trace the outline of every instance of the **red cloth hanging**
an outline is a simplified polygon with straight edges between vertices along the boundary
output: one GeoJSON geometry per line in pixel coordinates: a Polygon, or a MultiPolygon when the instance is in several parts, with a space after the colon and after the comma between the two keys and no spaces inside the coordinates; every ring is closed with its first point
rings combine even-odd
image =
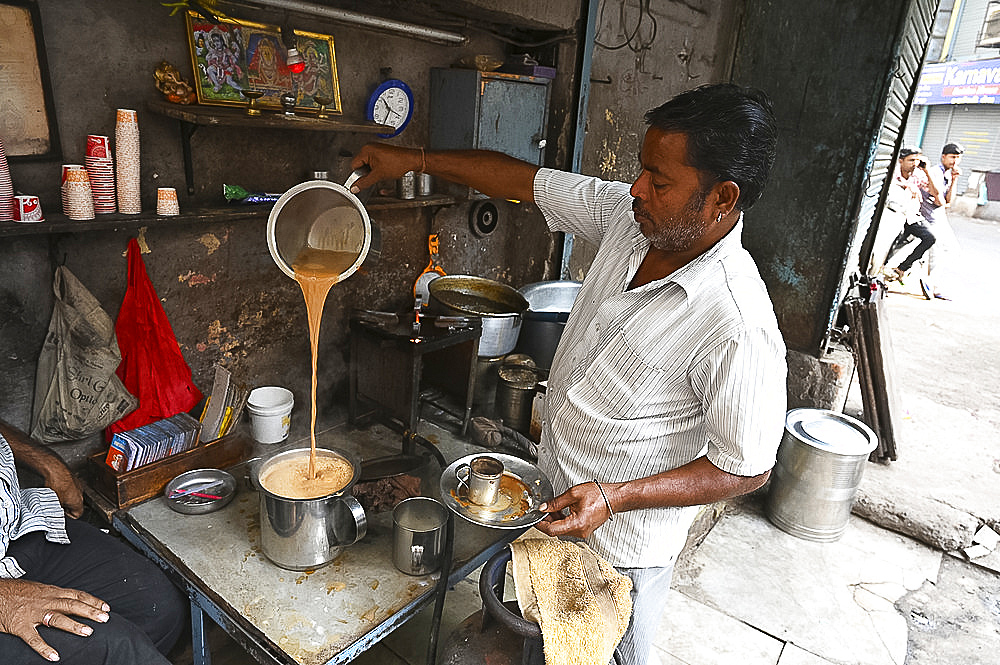
{"type": "Polygon", "coordinates": [[[147,273],[137,241],[133,238],[128,243],[128,287],[116,320],[115,329],[122,360],[115,372],[130,393],[139,398],[139,406],[134,411],[107,427],[106,434],[109,442],[114,433],[133,429],[190,410],[202,400],[202,394],[192,381],[192,372],[183,357],[169,321],[147,273]]]}

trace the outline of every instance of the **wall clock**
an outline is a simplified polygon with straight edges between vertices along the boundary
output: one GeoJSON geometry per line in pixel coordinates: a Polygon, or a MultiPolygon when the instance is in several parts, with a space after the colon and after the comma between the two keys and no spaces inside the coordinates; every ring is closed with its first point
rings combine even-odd
{"type": "Polygon", "coordinates": [[[396,79],[389,79],[378,86],[370,96],[367,107],[367,119],[376,123],[390,126],[394,128],[393,133],[379,134],[380,138],[391,138],[402,132],[409,122],[413,114],[413,95],[409,86],[403,81],[396,79]]]}

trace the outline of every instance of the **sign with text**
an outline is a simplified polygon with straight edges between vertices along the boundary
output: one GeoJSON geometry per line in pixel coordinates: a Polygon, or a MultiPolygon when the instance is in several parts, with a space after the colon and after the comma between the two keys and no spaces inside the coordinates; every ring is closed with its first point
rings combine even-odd
{"type": "Polygon", "coordinates": [[[913,103],[921,105],[966,104],[1000,104],[1000,59],[931,64],[924,67],[919,80],[913,103]]]}

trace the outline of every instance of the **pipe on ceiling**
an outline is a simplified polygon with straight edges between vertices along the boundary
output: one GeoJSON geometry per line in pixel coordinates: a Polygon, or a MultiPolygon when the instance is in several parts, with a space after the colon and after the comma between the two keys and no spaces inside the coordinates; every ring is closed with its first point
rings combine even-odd
{"type": "Polygon", "coordinates": [[[374,29],[398,33],[433,42],[450,45],[461,45],[468,42],[468,37],[462,34],[394,20],[362,14],[347,10],[324,6],[298,0],[249,0],[254,4],[322,17],[333,21],[363,26],[374,29]]]}

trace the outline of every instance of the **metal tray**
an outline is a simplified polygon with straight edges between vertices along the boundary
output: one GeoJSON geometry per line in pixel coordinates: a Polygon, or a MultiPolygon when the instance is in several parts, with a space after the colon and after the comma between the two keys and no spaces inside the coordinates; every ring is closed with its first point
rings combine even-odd
{"type": "Polygon", "coordinates": [[[164,491],[164,496],[169,507],[176,512],[186,514],[206,514],[220,509],[231,501],[236,491],[236,481],[232,475],[219,469],[196,469],[179,474],[168,483],[164,491]]]}
{"type": "Polygon", "coordinates": [[[554,495],[550,481],[536,466],[518,457],[490,452],[472,454],[456,460],[442,472],[440,483],[441,498],[445,505],[461,517],[476,524],[492,528],[508,529],[527,528],[542,520],[546,514],[537,510],[538,505],[551,500],[554,495]],[[472,504],[468,499],[466,489],[458,481],[454,471],[461,465],[469,463],[473,458],[486,455],[501,461],[504,466],[504,477],[501,481],[500,497],[493,506],[485,507],[472,504]]]}

